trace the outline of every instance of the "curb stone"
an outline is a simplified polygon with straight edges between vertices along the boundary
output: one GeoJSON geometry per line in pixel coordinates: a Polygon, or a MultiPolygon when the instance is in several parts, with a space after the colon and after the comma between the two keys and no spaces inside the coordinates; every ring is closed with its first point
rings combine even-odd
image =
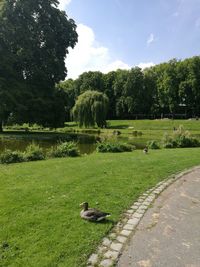
{"type": "Polygon", "coordinates": [[[181,172],[176,175],[172,175],[160,182],[158,184],[141,195],[136,202],[134,202],[130,208],[124,212],[123,219],[118,222],[109,235],[109,237],[105,237],[95,253],[94,253],[89,257],[87,267],[112,267],[117,261],[122,252],[125,245],[129,237],[134,234],[137,226],[140,222],[145,213],[149,207],[159,195],[160,193],[173,183],[183,176],[193,171],[200,169],[200,166],[196,166],[181,172]]]}

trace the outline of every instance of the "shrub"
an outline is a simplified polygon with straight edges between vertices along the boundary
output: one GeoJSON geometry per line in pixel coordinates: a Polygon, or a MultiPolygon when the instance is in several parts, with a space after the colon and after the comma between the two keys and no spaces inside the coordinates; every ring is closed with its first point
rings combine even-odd
{"type": "Polygon", "coordinates": [[[143,132],[139,131],[136,130],[131,133],[135,136],[141,136],[143,134],[141,133],[143,132]]]}
{"type": "Polygon", "coordinates": [[[104,142],[102,143],[98,143],[97,145],[97,149],[96,147],[97,152],[101,152],[103,153],[110,152],[114,153],[121,152],[128,152],[132,151],[135,147],[132,145],[127,144],[113,143],[104,142]]]}
{"type": "Polygon", "coordinates": [[[76,132],[76,130],[74,128],[64,127],[63,128],[59,128],[58,127],[57,132],[66,133],[76,132]]]}
{"type": "Polygon", "coordinates": [[[80,155],[78,154],[80,154],[76,143],[72,142],[64,142],[58,145],[54,148],[49,151],[49,156],[52,157],[68,157],[66,156],[75,157],[80,155]]]}
{"type": "Polygon", "coordinates": [[[189,131],[185,131],[183,127],[182,126],[178,126],[180,127],[175,131],[173,132],[172,136],[165,134],[163,138],[163,147],[168,148],[176,148],[193,147],[199,147],[200,145],[200,144],[199,140],[195,138],[190,135],[189,131]]]}
{"type": "Polygon", "coordinates": [[[41,130],[45,129],[41,126],[35,123],[34,124],[24,123],[22,125],[18,124],[14,124],[6,126],[7,129],[21,131],[27,131],[27,132],[32,130],[36,131],[37,130],[41,130]]]}
{"type": "Polygon", "coordinates": [[[16,163],[25,161],[24,157],[22,152],[18,151],[12,151],[8,149],[6,149],[0,156],[0,162],[4,164],[16,163]]]}
{"type": "Polygon", "coordinates": [[[152,140],[147,143],[147,147],[150,149],[160,149],[160,145],[156,140],[152,140]]]}
{"type": "Polygon", "coordinates": [[[26,148],[25,153],[25,157],[26,161],[32,161],[41,160],[45,159],[45,154],[43,150],[39,146],[34,143],[31,144],[26,148]]]}

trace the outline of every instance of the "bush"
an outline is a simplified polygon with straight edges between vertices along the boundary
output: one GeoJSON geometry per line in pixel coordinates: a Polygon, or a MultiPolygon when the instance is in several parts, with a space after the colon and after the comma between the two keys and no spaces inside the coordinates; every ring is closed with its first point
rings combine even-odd
{"type": "Polygon", "coordinates": [[[75,132],[77,131],[73,128],[65,127],[61,128],[57,128],[57,132],[66,133],[70,133],[75,132]]]}
{"type": "Polygon", "coordinates": [[[97,145],[97,149],[96,147],[97,152],[101,152],[103,153],[110,152],[114,153],[121,152],[131,152],[135,147],[132,145],[126,144],[112,143],[105,142],[101,143],[98,143],[97,145]]]}
{"type": "Polygon", "coordinates": [[[142,136],[142,132],[140,131],[139,131],[136,130],[131,133],[135,136],[142,136]]]}
{"type": "Polygon", "coordinates": [[[37,130],[43,130],[43,127],[35,123],[33,124],[25,123],[21,124],[23,125],[15,124],[8,126],[6,126],[7,129],[14,130],[27,131],[27,132],[32,130],[36,131],[37,130]]]}
{"type": "Polygon", "coordinates": [[[24,157],[22,152],[18,151],[12,151],[8,149],[6,149],[0,156],[0,162],[4,164],[16,163],[25,161],[24,157]]]}
{"type": "Polygon", "coordinates": [[[41,160],[45,159],[45,154],[43,150],[39,146],[34,143],[31,144],[26,148],[25,153],[25,157],[26,161],[32,161],[41,160]]]}
{"type": "Polygon", "coordinates": [[[72,142],[64,142],[58,145],[54,148],[49,151],[49,156],[52,157],[68,157],[66,156],[75,157],[80,155],[80,154],[76,143],[72,142]]]}
{"type": "Polygon", "coordinates": [[[195,138],[190,135],[189,131],[185,131],[183,127],[182,126],[178,126],[180,127],[175,131],[173,132],[172,136],[165,134],[163,138],[163,147],[168,148],[176,148],[193,147],[199,147],[200,145],[200,144],[199,140],[195,138]]]}
{"type": "Polygon", "coordinates": [[[156,140],[152,140],[147,143],[147,147],[150,149],[160,149],[160,145],[156,140]]]}

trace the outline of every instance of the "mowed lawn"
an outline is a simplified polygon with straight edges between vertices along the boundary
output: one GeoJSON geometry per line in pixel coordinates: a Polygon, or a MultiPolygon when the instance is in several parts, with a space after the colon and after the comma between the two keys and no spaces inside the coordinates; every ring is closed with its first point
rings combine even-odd
{"type": "Polygon", "coordinates": [[[182,126],[185,130],[189,130],[190,133],[195,136],[200,137],[200,120],[177,120],[165,119],[161,120],[157,119],[159,120],[111,120],[109,121],[109,125],[111,129],[119,129],[122,133],[126,134],[130,134],[131,132],[135,130],[143,132],[142,133],[142,137],[149,140],[154,139],[160,140],[163,136],[165,133],[172,134],[174,130],[179,128],[179,126],[182,126]]]}
{"type": "Polygon", "coordinates": [[[124,210],[128,208],[138,196],[161,180],[172,174],[200,163],[200,148],[192,149],[173,149],[151,150],[147,156],[139,150],[130,153],[110,154],[93,154],[76,158],[54,159],[44,161],[7,165],[0,165],[0,266],[23,266],[44,267],[65,266],[69,267],[86,266],[88,256],[94,251],[101,239],[105,236],[120,217],[124,210]],[[106,223],[92,223],[82,220],[79,215],[80,210],[79,204],[84,201],[88,201],[91,205],[112,213],[111,220],[106,223]]]}

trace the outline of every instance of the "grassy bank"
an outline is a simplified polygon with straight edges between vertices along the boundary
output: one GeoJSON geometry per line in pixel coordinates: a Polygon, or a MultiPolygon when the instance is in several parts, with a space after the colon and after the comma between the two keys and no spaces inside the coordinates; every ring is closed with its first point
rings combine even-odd
{"type": "MultiPolygon", "coordinates": [[[[113,131],[120,131],[121,134],[120,137],[126,137],[134,139],[134,141],[144,143],[144,144],[149,140],[161,140],[165,132],[170,134],[181,125],[187,130],[194,136],[200,138],[200,120],[179,120],[163,119],[161,120],[107,120],[108,126],[106,129],[101,129],[101,136],[108,136],[113,135],[113,131]],[[142,133],[142,135],[137,135],[136,131],[142,133]]],[[[71,128],[76,131],[84,131],[84,129],[80,129],[77,125],[72,122],[68,122],[70,123],[66,123],[66,127],[63,129],[67,129],[69,132],[71,128]]],[[[89,129],[88,132],[91,130],[91,133],[93,129],[89,129]]]]}
{"type": "Polygon", "coordinates": [[[113,221],[101,224],[89,223],[80,219],[79,214],[79,203],[87,201],[92,205],[112,213],[111,219],[116,222],[124,210],[143,192],[171,174],[200,163],[200,149],[184,149],[151,151],[147,156],[140,151],[118,154],[93,154],[79,158],[55,159],[38,162],[15,164],[7,166],[0,165],[0,266],[66,266],[70,267],[85,266],[87,258],[104,235],[110,231],[113,221]]]}
{"type": "Polygon", "coordinates": [[[27,145],[33,140],[45,148],[49,147],[49,143],[54,144],[59,140],[63,140],[67,141],[74,140],[81,143],[80,150],[84,153],[91,153],[95,146],[85,146],[82,144],[95,143],[95,140],[99,138],[119,142],[127,142],[137,146],[139,148],[144,148],[148,141],[152,140],[156,140],[160,141],[165,133],[172,134],[175,128],[176,130],[181,124],[185,130],[189,130],[192,135],[200,140],[200,120],[174,120],[165,119],[161,120],[112,120],[108,121],[108,127],[103,129],[93,128],[91,129],[79,128],[75,122],[67,122],[63,128],[55,129],[42,129],[39,131],[32,127],[28,127],[28,132],[24,130],[15,130],[18,129],[24,129],[23,125],[16,128],[11,127],[0,134],[0,152],[6,147],[11,149],[16,148],[14,149],[24,150],[27,145]],[[119,131],[120,135],[113,134],[119,131]],[[85,142],[86,139],[91,140],[85,142]]]}

